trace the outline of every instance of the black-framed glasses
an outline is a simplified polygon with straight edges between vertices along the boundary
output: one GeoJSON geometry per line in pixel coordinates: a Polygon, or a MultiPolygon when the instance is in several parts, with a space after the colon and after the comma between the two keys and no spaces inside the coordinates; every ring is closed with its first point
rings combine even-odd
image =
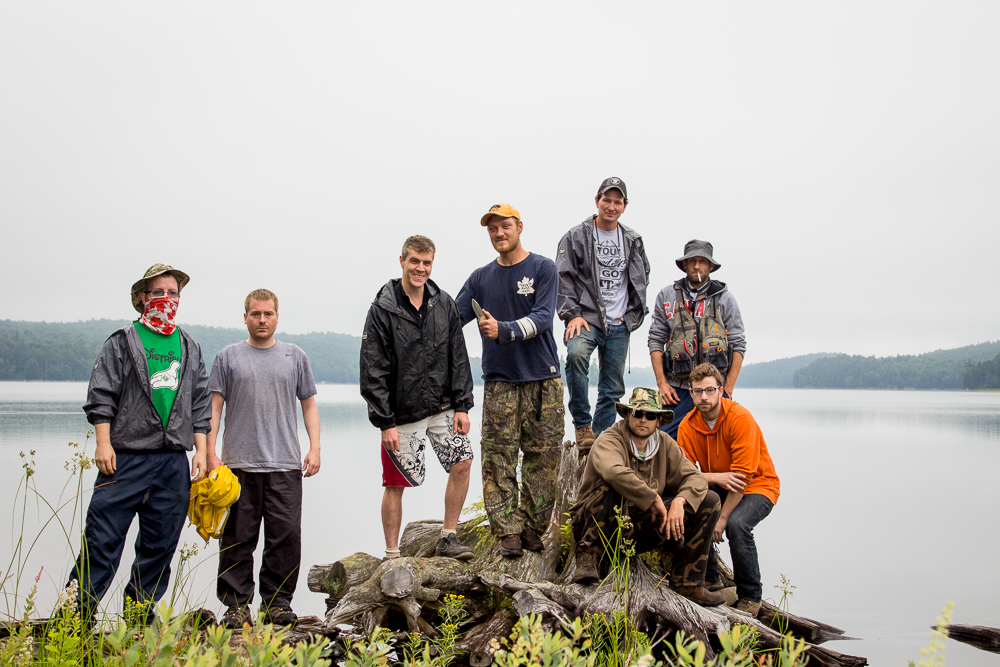
{"type": "Polygon", "coordinates": [[[631,412],[632,416],[638,419],[642,419],[646,420],[655,421],[660,418],[660,414],[650,411],[646,411],[637,409],[633,409],[631,412]]]}
{"type": "Polygon", "coordinates": [[[696,396],[700,396],[705,395],[711,396],[715,395],[717,391],[722,388],[717,386],[718,387],[703,388],[705,389],[693,388],[691,389],[691,393],[696,396]]]}
{"type": "Polygon", "coordinates": [[[146,292],[156,298],[160,298],[165,296],[173,298],[178,297],[180,293],[178,290],[172,290],[154,289],[146,292]]]}

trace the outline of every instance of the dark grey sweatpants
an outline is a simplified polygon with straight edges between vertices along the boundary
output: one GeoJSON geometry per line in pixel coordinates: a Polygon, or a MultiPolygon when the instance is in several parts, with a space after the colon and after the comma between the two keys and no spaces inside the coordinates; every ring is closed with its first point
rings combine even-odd
{"type": "Polygon", "coordinates": [[[217,598],[227,606],[252,603],[254,595],[253,555],[257,545],[262,519],[264,527],[264,546],[259,578],[259,587],[262,606],[290,609],[299,573],[301,550],[302,472],[288,471],[258,473],[238,469],[235,472],[241,485],[240,498],[232,507],[220,541],[219,572],[217,583],[217,598]]]}

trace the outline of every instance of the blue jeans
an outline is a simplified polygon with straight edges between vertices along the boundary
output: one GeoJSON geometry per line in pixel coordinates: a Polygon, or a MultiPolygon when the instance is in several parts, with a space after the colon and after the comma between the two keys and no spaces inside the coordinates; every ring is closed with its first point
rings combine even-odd
{"type": "MultiPolygon", "coordinates": [[[[756,546],[752,530],[772,511],[773,505],[763,494],[745,494],[730,516],[726,525],[725,534],[729,543],[735,583],[739,599],[758,601],[762,600],[762,586],[756,546]]],[[[717,581],[719,576],[716,548],[714,544],[710,550],[706,577],[706,581],[717,581]]],[[[717,492],[724,503],[728,491],[713,484],[709,488],[717,492]]]]}
{"type": "Polygon", "coordinates": [[[158,601],[167,589],[171,570],[170,566],[187,513],[190,496],[190,476],[187,456],[181,451],[163,451],[140,453],[116,451],[116,472],[111,476],[98,473],[88,510],[85,532],[85,546],[70,574],[70,581],[77,579],[80,585],[80,606],[85,613],[92,615],[113,579],[120,562],[128,530],[135,516],[139,515],[139,532],[135,545],[135,558],[124,593],[126,597],[139,602],[158,601]]]}
{"type": "Polygon", "coordinates": [[[566,379],[570,395],[569,406],[575,428],[591,426],[596,436],[616,422],[615,402],[621,399],[625,391],[624,374],[630,335],[627,326],[623,323],[609,326],[607,333],[594,325],[589,332],[583,327],[579,334],[567,342],[566,379]],[[592,420],[590,415],[589,390],[589,379],[590,359],[595,349],[598,349],[599,365],[598,400],[592,420]]]}

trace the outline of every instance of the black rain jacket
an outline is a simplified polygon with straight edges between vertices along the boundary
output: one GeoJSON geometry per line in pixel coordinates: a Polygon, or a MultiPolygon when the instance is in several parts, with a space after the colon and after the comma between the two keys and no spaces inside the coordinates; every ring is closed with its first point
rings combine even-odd
{"type": "Polygon", "coordinates": [[[180,328],[182,359],[180,382],[166,428],[153,403],[149,379],[150,375],[143,346],[132,322],[107,338],[94,366],[88,388],[87,401],[83,408],[91,424],[111,423],[110,440],[115,451],[135,451],[193,450],[195,433],[209,433],[212,411],[209,379],[199,344],[180,328]]]}
{"type": "Polygon", "coordinates": [[[394,287],[401,279],[393,279],[383,286],[370,307],[364,329],[360,357],[360,387],[362,396],[369,405],[369,421],[381,430],[416,422],[449,409],[467,413],[474,407],[472,374],[458,310],[454,300],[429,279],[425,285],[426,314],[423,327],[413,314],[397,304],[394,287]]]}

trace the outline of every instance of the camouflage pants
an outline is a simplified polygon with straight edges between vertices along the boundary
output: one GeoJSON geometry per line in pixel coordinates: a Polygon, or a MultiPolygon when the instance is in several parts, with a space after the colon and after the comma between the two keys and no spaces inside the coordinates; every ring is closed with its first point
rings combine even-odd
{"type": "Polygon", "coordinates": [[[562,382],[559,377],[530,383],[485,382],[482,435],[482,464],[484,503],[493,533],[499,537],[520,533],[524,527],[532,528],[540,537],[547,531],[553,510],[565,417],[562,382]],[[522,453],[520,495],[517,480],[518,453],[522,453]]]}
{"type": "MultiPolygon", "coordinates": [[[[640,511],[625,500],[609,484],[593,488],[585,497],[579,499],[571,510],[574,534],[578,550],[602,553],[604,549],[601,533],[609,540],[614,541],[613,536],[618,527],[614,508],[626,506],[632,527],[622,530],[622,538],[634,541],[637,554],[655,550],[672,555],[671,584],[676,585],[701,585],[705,579],[714,528],[721,513],[721,503],[718,495],[710,490],[696,512],[685,503],[684,534],[683,540],[672,540],[657,532],[651,510],[640,511]]],[[[663,495],[662,500],[668,508],[674,496],[663,495]]]]}

